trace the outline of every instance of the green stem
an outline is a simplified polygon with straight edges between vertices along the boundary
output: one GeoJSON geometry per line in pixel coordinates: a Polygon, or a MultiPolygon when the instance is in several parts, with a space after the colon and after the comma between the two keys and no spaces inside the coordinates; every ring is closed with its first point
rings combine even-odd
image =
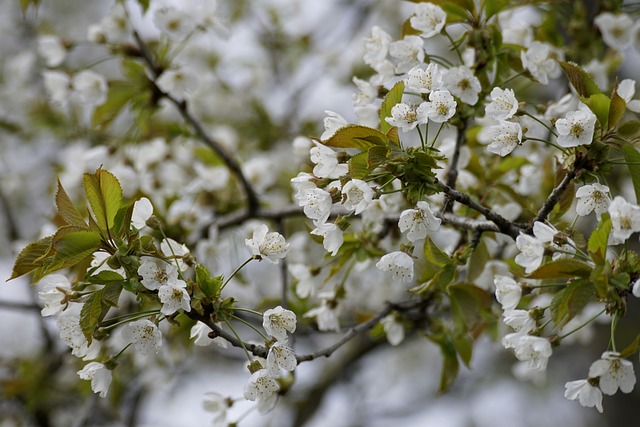
{"type": "Polygon", "coordinates": [[[232,274],[228,277],[222,285],[220,290],[222,291],[231,279],[245,266],[251,261],[256,258],[252,256],[235,269],[232,274]]]}
{"type": "Polygon", "coordinates": [[[560,341],[561,340],[574,333],[578,331],[596,319],[606,311],[606,309],[604,309],[601,311],[586,322],[569,332],[559,337],[560,341]]]}
{"type": "Polygon", "coordinates": [[[105,322],[118,321],[116,320],[126,319],[143,315],[150,315],[159,313],[159,309],[153,309],[155,310],[150,310],[139,312],[136,313],[123,315],[110,318],[103,321],[103,323],[105,322]]]}
{"type": "Polygon", "coordinates": [[[618,318],[619,318],[617,314],[618,313],[614,313],[611,324],[610,341],[610,345],[612,349],[613,352],[617,352],[615,341],[615,331],[617,326],[618,318]]]}
{"type": "Polygon", "coordinates": [[[263,315],[263,313],[251,309],[239,307],[234,307],[233,309],[236,311],[246,312],[249,313],[262,317],[263,315]]]}
{"type": "Polygon", "coordinates": [[[524,75],[528,72],[524,71],[522,71],[511,76],[502,82],[500,86],[504,86],[508,83],[519,77],[524,75]]]}
{"type": "MultiPolygon", "coordinates": [[[[524,110],[523,114],[531,118],[543,126],[548,130],[555,136],[557,137],[558,135],[551,127],[542,121],[538,118],[531,114],[525,111],[524,110]]],[[[527,138],[530,139],[534,139],[532,138],[527,138]]]]}
{"type": "Polygon", "coordinates": [[[450,41],[452,46],[456,53],[461,65],[464,64],[464,63],[459,47],[449,34],[445,28],[443,31],[445,35],[449,40],[450,41]]]}
{"type": "Polygon", "coordinates": [[[244,343],[239,336],[230,323],[225,317],[224,321],[231,331],[235,337],[236,337],[245,353],[250,363],[252,361],[251,356],[246,347],[244,343]]]}
{"type": "Polygon", "coordinates": [[[425,150],[425,141],[424,137],[420,128],[420,126],[418,123],[417,127],[416,127],[420,138],[422,149],[425,150]]]}
{"type": "Polygon", "coordinates": [[[237,316],[232,314],[231,317],[240,322],[244,324],[259,334],[266,342],[270,339],[260,331],[253,325],[247,321],[237,316]]]}
{"type": "Polygon", "coordinates": [[[177,268],[178,276],[179,274],[180,279],[186,282],[186,280],[182,273],[182,271],[180,265],[178,261],[178,258],[174,251],[172,246],[169,241],[169,240],[161,226],[159,226],[158,229],[160,232],[164,240],[166,241],[172,256],[172,258],[171,258],[175,264],[177,268]]]}
{"type": "Polygon", "coordinates": [[[442,122],[434,139],[432,145],[431,143],[431,147],[433,147],[439,136],[445,124],[445,122],[442,122]]]}
{"type": "Polygon", "coordinates": [[[568,150],[550,141],[538,138],[530,137],[525,137],[524,142],[528,140],[531,140],[545,143],[546,144],[552,146],[557,149],[568,155],[568,150]]]}
{"type": "MultiPolygon", "coordinates": [[[[101,326],[101,329],[108,330],[112,329],[123,324],[124,324],[140,319],[149,317],[149,316],[148,312],[143,312],[141,313],[137,313],[134,315],[125,320],[120,321],[110,325],[105,326],[101,326]]],[[[161,310],[154,310],[154,314],[159,314],[161,310]]]]}

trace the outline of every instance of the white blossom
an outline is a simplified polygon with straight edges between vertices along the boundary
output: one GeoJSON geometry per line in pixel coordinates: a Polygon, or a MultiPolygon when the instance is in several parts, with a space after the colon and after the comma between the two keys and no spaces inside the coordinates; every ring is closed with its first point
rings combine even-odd
{"type": "Polygon", "coordinates": [[[227,348],[229,344],[228,341],[221,337],[216,337],[212,339],[207,335],[213,331],[208,325],[200,321],[199,321],[190,329],[190,338],[194,340],[194,344],[198,346],[207,346],[214,342],[217,345],[222,348],[227,348]]]}
{"type": "Polygon", "coordinates": [[[290,246],[282,235],[276,232],[268,232],[268,228],[265,224],[261,224],[254,230],[252,239],[245,239],[245,243],[254,256],[258,256],[262,259],[265,259],[273,264],[278,264],[280,259],[286,257],[290,246]]]}
{"type": "Polygon", "coordinates": [[[405,252],[396,251],[384,255],[376,264],[377,268],[383,271],[390,271],[392,274],[393,280],[398,281],[409,282],[413,280],[414,266],[413,258],[405,252]]]}
{"type": "Polygon", "coordinates": [[[389,46],[389,53],[391,57],[397,59],[398,61],[396,68],[396,72],[403,74],[418,64],[423,62],[425,53],[423,47],[424,42],[421,37],[408,35],[401,40],[392,42],[389,46]]]}
{"type": "Polygon", "coordinates": [[[251,375],[244,389],[244,398],[251,401],[265,401],[272,397],[273,394],[278,391],[280,387],[276,381],[271,377],[266,369],[260,369],[251,375]]]}
{"type": "Polygon", "coordinates": [[[316,188],[314,187],[304,193],[304,198],[300,199],[299,205],[303,206],[303,211],[306,217],[320,223],[326,222],[330,215],[333,204],[332,197],[330,193],[322,189],[316,188]]]}
{"type": "Polygon", "coordinates": [[[616,91],[619,96],[625,101],[627,109],[631,111],[636,113],[640,113],[640,100],[636,100],[632,99],[635,94],[635,89],[636,81],[631,79],[623,79],[619,84],[616,91]]]}
{"type": "Polygon", "coordinates": [[[283,342],[287,342],[287,332],[291,333],[295,332],[297,319],[295,313],[280,306],[265,311],[263,315],[263,326],[266,332],[277,340],[283,342]]]}
{"type": "Polygon", "coordinates": [[[494,284],[496,288],[495,294],[498,301],[502,306],[504,311],[514,310],[517,306],[520,300],[522,293],[522,288],[516,281],[509,277],[500,275],[496,275],[494,279],[494,284]]]}
{"type": "Polygon", "coordinates": [[[316,224],[316,228],[309,233],[323,237],[323,246],[326,251],[331,253],[334,257],[342,245],[344,241],[344,237],[343,232],[338,226],[332,223],[323,223],[321,224],[316,224]]]}
{"type": "Polygon", "coordinates": [[[522,310],[513,309],[509,310],[505,310],[503,316],[504,323],[512,328],[514,331],[519,332],[527,333],[531,331],[536,325],[535,320],[532,318],[527,310],[522,310]]]}
{"type": "Polygon", "coordinates": [[[324,294],[326,295],[321,295],[323,298],[320,306],[314,308],[305,313],[303,317],[315,317],[319,331],[333,331],[337,332],[340,330],[339,319],[339,314],[342,308],[342,306],[333,294],[324,294]]]}
{"type": "Polygon", "coordinates": [[[393,314],[390,314],[381,319],[380,322],[382,325],[389,344],[393,346],[397,346],[403,341],[405,337],[405,333],[403,325],[399,323],[393,314]]]}
{"type": "Polygon", "coordinates": [[[632,286],[632,293],[636,298],[640,298],[640,279],[639,279],[635,281],[632,286]]]}
{"type": "Polygon", "coordinates": [[[323,121],[325,129],[319,140],[325,141],[332,137],[339,129],[348,125],[349,125],[348,121],[338,114],[332,111],[325,111],[326,116],[323,121]]]}
{"type": "Polygon", "coordinates": [[[581,145],[591,145],[597,117],[582,103],[577,111],[568,112],[563,118],[556,121],[555,126],[558,132],[558,136],[557,141],[560,146],[565,147],[573,147],[581,145]]]}
{"type": "Polygon", "coordinates": [[[185,272],[188,266],[184,259],[189,253],[189,249],[183,244],[181,244],[170,238],[166,238],[161,241],[160,248],[163,254],[168,258],[172,259],[173,263],[177,264],[179,270],[185,272]]]}
{"type": "Polygon", "coordinates": [[[640,207],[628,202],[622,196],[616,196],[608,207],[608,211],[611,217],[612,224],[611,237],[609,244],[618,244],[625,241],[635,232],[640,231],[640,207]]]}
{"type": "Polygon", "coordinates": [[[54,35],[46,35],[38,38],[37,43],[37,50],[39,55],[44,59],[47,66],[50,67],[56,67],[62,64],[66,57],[67,51],[61,39],[54,35]]]}
{"type": "Polygon", "coordinates": [[[602,213],[606,212],[611,202],[609,194],[609,187],[594,182],[593,184],[585,185],[579,188],[576,192],[577,203],[576,208],[576,213],[581,216],[585,216],[595,211],[597,219],[600,219],[602,213]]]}
{"type": "Polygon", "coordinates": [[[148,198],[142,197],[134,203],[134,205],[131,219],[131,223],[136,229],[140,230],[146,226],[146,222],[153,214],[153,206],[148,198]]]}
{"type": "Polygon", "coordinates": [[[316,165],[313,170],[313,174],[317,177],[322,178],[338,178],[344,175],[348,172],[348,164],[339,164],[336,152],[330,148],[324,145],[314,141],[315,146],[310,149],[310,159],[316,165]]]}
{"type": "Polygon", "coordinates": [[[195,91],[198,85],[198,79],[196,75],[184,68],[172,69],[164,71],[156,81],[159,88],[166,93],[177,99],[182,100],[195,91]]]}
{"type": "Polygon", "coordinates": [[[443,9],[439,6],[431,3],[418,3],[415,9],[415,13],[410,19],[411,27],[421,32],[421,37],[426,38],[430,38],[440,33],[445,25],[447,16],[443,9]]]}
{"type": "Polygon", "coordinates": [[[592,385],[589,381],[589,379],[584,379],[568,382],[564,385],[566,389],[564,395],[569,400],[578,400],[581,405],[585,407],[594,407],[601,413],[603,412],[602,401],[602,393],[600,389],[592,385]]]}
{"type": "Polygon", "coordinates": [[[62,341],[72,349],[72,355],[87,360],[95,359],[98,355],[100,350],[100,342],[95,339],[89,344],[82,330],[80,323],[80,315],[82,304],[73,303],[71,307],[61,313],[57,319],[57,325],[59,329],[59,335],[62,341]]]}
{"type": "Polygon", "coordinates": [[[187,312],[191,311],[190,298],[186,289],[186,283],[182,280],[179,279],[174,282],[163,285],[158,290],[158,296],[163,306],[160,312],[167,316],[168,316],[174,313],[180,309],[182,309],[187,312]]]}
{"type": "Polygon", "coordinates": [[[58,71],[48,70],[42,72],[42,75],[45,88],[52,102],[58,105],[63,106],[68,102],[71,95],[71,80],[68,74],[58,71]]]}
{"type": "Polygon", "coordinates": [[[634,21],[628,14],[624,13],[616,15],[608,12],[604,12],[595,17],[594,21],[593,21],[600,31],[605,44],[615,50],[622,51],[626,49],[631,43],[632,34],[634,26],[634,21]]]}
{"type": "Polygon", "coordinates": [[[174,7],[161,7],[156,9],[153,18],[153,22],[160,31],[173,39],[183,39],[189,35],[195,29],[196,25],[195,21],[186,13],[174,7]]]}
{"type": "Polygon", "coordinates": [[[392,37],[378,26],[374,26],[371,31],[371,37],[365,39],[365,48],[366,52],[364,56],[364,62],[369,65],[375,68],[375,66],[379,64],[386,59],[389,51],[389,47],[392,41],[392,37]]]}
{"type": "Polygon", "coordinates": [[[312,268],[305,264],[297,263],[289,263],[287,266],[289,272],[297,282],[295,289],[295,292],[297,296],[304,299],[314,294],[316,285],[314,279],[315,275],[312,271],[312,268]]]}
{"type": "Polygon", "coordinates": [[[517,333],[507,335],[503,340],[503,344],[513,348],[515,355],[520,361],[527,362],[529,369],[536,371],[542,371],[546,370],[548,359],[552,354],[551,344],[547,338],[517,333]]]}
{"type": "Polygon", "coordinates": [[[269,349],[266,361],[266,368],[271,376],[279,376],[281,368],[287,371],[294,371],[297,365],[297,360],[293,349],[289,347],[281,341],[276,341],[269,349]]]}
{"type": "Polygon", "coordinates": [[[487,130],[487,136],[491,139],[491,143],[487,146],[487,150],[492,153],[497,154],[503,157],[511,153],[522,141],[522,129],[519,123],[501,120],[498,125],[490,126],[487,130]]]}
{"type": "Polygon", "coordinates": [[[485,114],[497,120],[506,120],[512,117],[518,111],[518,102],[512,89],[502,89],[498,87],[495,87],[490,94],[491,101],[485,108],[485,114]]]}
{"type": "Polygon", "coordinates": [[[528,274],[534,271],[541,265],[544,254],[544,244],[535,237],[521,233],[516,239],[516,247],[521,251],[515,258],[515,262],[519,265],[525,268],[525,272],[528,274]]]}
{"type": "Polygon", "coordinates": [[[463,66],[450,68],[443,76],[444,82],[444,87],[453,95],[459,98],[462,102],[470,105],[474,105],[477,103],[479,95],[482,89],[480,82],[475,76],[470,68],[463,66]]]}
{"type": "Polygon", "coordinates": [[[178,280],[178,269],[176,265],[168,263],[162,260],[154,258],[145,258],[138,269],[138,273],[142,278],[141,282],[148,290],[157,290],[162,286],[174,283],[178,280]]]}
{"type": "Polygon", "coordinates": [[[426,103],[422,103],[416,110],[415,106],[405,103],[398,103],[391,108],[391,117],[386,117],[385,121],[395,127],[399,127],[404,132],[410,131],[420,124],[426,124],[427,118],[422,109],[418,112],[426,103]]]}
{"type": "Polygon", "coordinates": [[[443,84],[443,74],[438,65],[434,63],[429,63],[426,69],[419,66],[417,66],[411,69],[407,74],[407,78],[404,78],[405,90],[410,91],[414,91],[420,93],[428,93],[434,90],[441,88],[443,84]]]}
{"type": "Polygon", "coordinates": [[[545,85],[549,83],[549,78],[555,79],[559,77],[561,73],[561,69],[556,60],[562,59],[562,54],[550,45],[543,42],[533,41],[527,50],[521,52],[521,59],[523,67],[529,71],[536,80],[545,85]]]}
{"type": "Polygon", "coordinates": [[[618,388],[624,393],[630,393],[633,389],[636,382],[636,378],[634,373],[633,364],[629,361],[620,357],[620,353],[610,352],[606,352],[602,354],[601,358],[592,364],[589,371],[589,377],[594,378],[599,377],[599,387],[602,392],[607,395],[612,395],[616,393],[618,388]]]}
{"type": "Polygon", "coordinates": [[[454,99],[449,91],[445,90],[437,90],[431,92],[429,95],[429,102],[421,104],[417,111],[418,117],[422,117],[425,116],[432,121],[438,123],[443,123],[448,121],[456,112],[457,103],[454,99]]]}
{"type": "Polygon", "coordinates": [[[437,218],[426,201],[418,201],[416,207],[418,209],[408,209],[403,211],[400,216],[398,223],[399,228],[402,233],[407,232],[407,237],[409,241],[414,242],[417,240],[423,239],[427,236],[429,232],[436,232],[440,227],[441,219],[437,218]]]}
{"type": "Polygon", "coordinates": [[[366,210],[373,200],[374,192],[372,188],[364,181],[357,179],[352,179],[343,186],[342,193],[344,197],[343,205],[347,210],[352,211],[357,215],[366,210]]]}
{"type": "Polygon", "coordinates": [[[94,393],[99,393],[100,397],[106,397],[109,388],[112,381],[112,371],[106,368],[102,363],[94,362],[90,362],[81,370],[77,372],[80,378],[86,380],[91,380],[91,386],[94,393]]]}
{"type": "Polygon", "coordinates": [[[126,324],[123,328],[121,333],[123,340],[127,343],[132,343],[136,351],[137,351],[144,355],[151,353],[157,353],[162,346],[162,334],[156,325],[148,319],[140,319],[126,324]]]}
{"type": "Polygon", "coordinates": [[[50,274],[41,279],[39,283],[43,287],[38,293],[39,299],[43,301],[45,304],[41,311],[41,316],[50,316],[60,313],[65,308],[66,304],[63,304],[67,292],[71,292],[71,284],[67,277],[61,274],[50,274]]]}
{"type": "Polygon", "coordinates": [[[73,90],[82,104],[89,105],[101,105],[106,101],[107,95],[107,82],[103,76],[91,70],[84,70],[73,77],[71,84],[73,90]]]}
{"type": "Polygon", "coordinates": [[[226,398],[218,393],[213,392],[209,392],[204,395],[204,398],[202,403],[203,409],[207,412],[213,413],[214,417],[212,421],[214,427],[227,427],[227,411],[229,404],[226,398]]]}

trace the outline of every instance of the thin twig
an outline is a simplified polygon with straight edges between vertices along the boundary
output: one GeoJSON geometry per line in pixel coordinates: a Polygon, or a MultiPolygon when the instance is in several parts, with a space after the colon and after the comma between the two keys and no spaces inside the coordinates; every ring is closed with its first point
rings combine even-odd
{"type": "Polygon", "coordinates": [[[533,227],[533,223],[537,221],[544,222],[568,187],[572,180],[577,176],[577,171],[574,169],[569,170],[560,183],[551,193],[543,205],[527,230],[529,234],[533,227]]]}
{"type": "MultiPolygon", "coordinates": [[[[466,121],[463,121],[462,126],[458,128],[458,132],[453,153],[446,176],[446,183],[450,188],[455,189],[458,175],[458,166],[461,148],[464,145],[465,137],[464,133],[466,128],[466,121]]],[[[442,211],[445,212],[452,212],[453,206],[452,199],[447,196],[442,211]]]]}

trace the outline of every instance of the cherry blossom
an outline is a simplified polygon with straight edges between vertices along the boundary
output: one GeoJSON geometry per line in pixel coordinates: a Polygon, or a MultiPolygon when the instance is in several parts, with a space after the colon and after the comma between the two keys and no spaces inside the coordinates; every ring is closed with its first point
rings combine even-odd
{"type": "Polygon", "coordinates": [[[397,251],[384,255],[376,264],[377,268],[383,271],[390,271],[394,280],[396,281],[411,282],[413,278],[414,269],[413,271],[414,263],[413,258],[405,252],[397,251]]]}
{"type": "Polygon", "coordinates": [[[478,101],[479,94],[482,89],[480,82],[478,79],[468,67],[464,66],[450,68],[443,76],[444,86],[450,93],[458,98],[464,103],[471,105],[475,105],[478,101]]]}
{"type": "Polygon", "coordinates": [[[429,95],[429,102],[424,103],[419,107],[417,112],[419,117],[425,116],[430,120],[437,123],[443,123],[448,121],[455,114],[456,110],[457,104],[449,91],[445,90],[437,90],[431,92],[429,95]]]}
{"type": "Polygon", "coordinates": [[[487,130],[487,136],[491,139],[491,143],[487,147],[488,151],[503,157],[511,153],[516,147],[522,143],[522,129],[520,124],[518,123],[501,120],[498,125],[490,126],[487,130]]]}
{"type": "Polygon", "coordinates": [[[106,397],[107,394],[112,381],[112,371],[106,368],[102,363],[94,362],[90,362],[81,370],[77,372],[80,378],[86,380],[91,380],[91,386],[94,393],[99,393],[100,397],[106,397]]]}
{"type": "Polygon", "coordinates": [[[297,319],[295,313],[280,306],[265,311],[263,315],[263,326],[266,332],[275,338],[279,341],[283,342],[287,342],[287,332],[291,333],[295,332],[297,319]]]}
{"type": "Polygon", "coordinates": [[[414,67],[407,73],[407,77],[404,81],[406,91],[415,91],[419,93],[427,93],[441,88],[443,84],[442,72],[440,70],[438,65],[434,63],[429,63],[426,69],[419,66],[414,67]]]}
{"type": "Polygon", "coordinates": [[[418,201],[416,207],[418,209],[408,209],[403,211],[400,216],[398,223],[399,228],[402,233],[407,232],[407,239],[413,242],[417,240],[423,239],[431,232],[437,231],[440,228],[441,220],[435,216],[429,205],[426,201],[418,201]]]}
{"type": "Polygon", "coordinates": [[[278,264],[280,259],[286,257],[290,246],[282,235],[276,232],[268,232],[268,227],[264,224],[257,226],[254,230],[252,239],[245,239],[245,243],[251,251],[253,255],[264,259],[273,264],[278,264]]]}
{"type": "Polygon", "coordinates": [[[490,92],[491,101],[485,108],[485,114],[497,120],[508,120],[518,111],[518,102],[512,89],[503,89],[496,87],[490,92]]]}
{"type": "Polygon", "coordinates": [[[616,393],[618,388],[625,393],[630,393],[633,389],[636,382],[636,378],[634,372],[632,363],[625,359],[621,358],[619,353],[611,352],[606,352],[602,354],[601,358],[593,363],[590,368],[589,373],[590,378],[599,378],[599,387],[602,392],[607,395],[612,395],[616,393]]]}
{"type": "Polygon", "coordinates": [[[593,184],[585,185],[579,188],[576,192],[577,203],[576,208],[576,213],[581,216],[585,216],[595,211],[597,219],[600,219],[602,213],[606,212],[611,202],[609,194],[609,187],[594,182],[593,184]]]}
{"type": "Polygon", "coordinates": [[[144,355],[151,353],[157,353],[162,346],[162,335],[156,324],[147,319],[141,319],[136,321],[130,322],[125,325],[122,330],[122,337],[125,342],[132,343],[136,351],[137,351],[144,355]]]}
{"type": "Polygon", "coordinates": [[[597,387],[592,385],[589,379],[585,379],[568,382],[565,385],[566,389],[564,395],[569,400],[578,400],[581,405],[585,407],[594,407],[601,413],[603,412],[602,401],[602,391],[597,387]]]}
{"type": "Polygon", "coordinates": [[[410,23],[413,28],[421,32],[421,37],[426,38],[430,38],[441,32],[445,25],[447,16],[443,9],[439,6],[431,3],[417,3],[415,11],[415,15],[410,18],[410,23]]]}
{"type": "Polygon", "coordinates": [[[558,132],[558,136],[557,141],[560,146],[565,147],[573,147],[581,145],[588,145],[592,143],[594,130],[597,119],[595,115],[585,106],[581,104],[578,111],[568,112],[563,118],[556,121],[555,126],[558,132]]]}

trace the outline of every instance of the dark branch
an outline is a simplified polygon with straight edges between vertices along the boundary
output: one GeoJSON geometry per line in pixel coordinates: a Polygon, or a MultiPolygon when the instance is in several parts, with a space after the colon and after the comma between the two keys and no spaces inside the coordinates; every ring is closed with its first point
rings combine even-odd
{"type": "Polygon", "coordinates": [[[540,209],[538,213],[531,223],[530,227],[526,231],[530,233],[533,227],[533,223],[537,221],[544,222],[547,218],[566,190],[571,182],[576,176],[578,172],[574,169],[569,170],[560,183],[551,193],[540,209]]]}
{"type": "MultiPolygon", "coordinates": [[[[466,121],[463,120],[461,127],[459,127],[454,150],[446,176],[446,183],[450,188],[455,189],[458,175],[458,166],[461,149],[465,142],[465,137],[464,133],[466,128],[466,121]]],[[[448,196],[445,201],[442,211],[446,213],[452,211],[453,207],[452,199],[448,196]]]]}

